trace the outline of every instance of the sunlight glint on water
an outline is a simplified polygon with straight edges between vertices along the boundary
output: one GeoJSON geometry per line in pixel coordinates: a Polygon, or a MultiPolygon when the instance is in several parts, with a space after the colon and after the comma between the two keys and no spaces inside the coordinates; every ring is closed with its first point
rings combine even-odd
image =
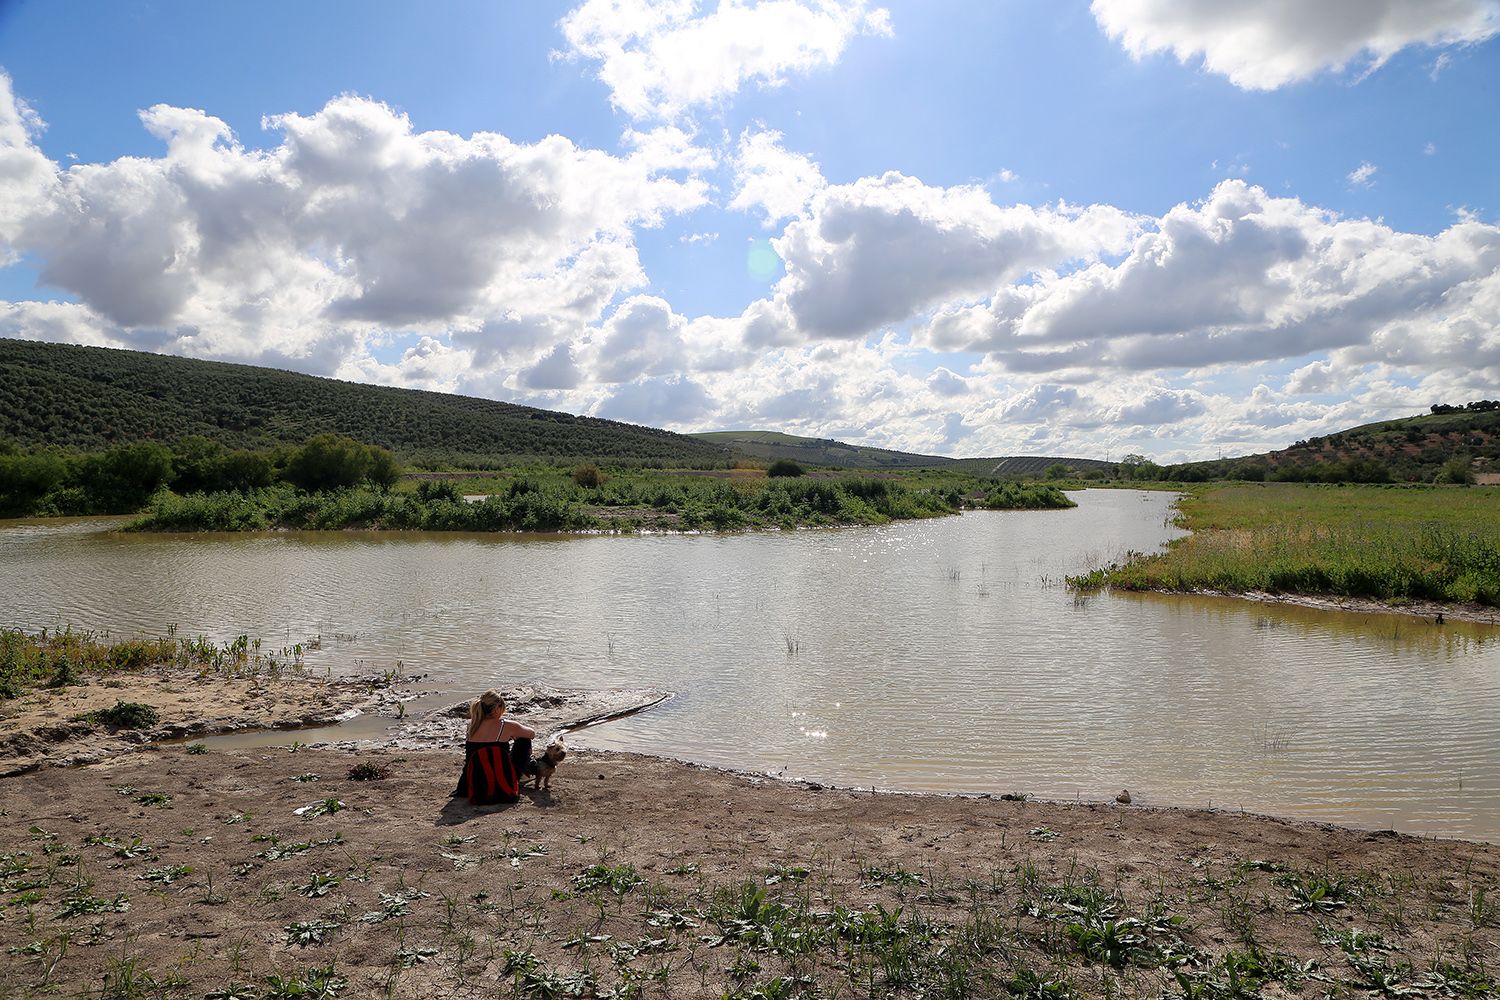
{"type": "Polygon", "coordinates": [[[575,742],[857,785],[1105,800],[1127,786],[1138,803],[1222,806],[1418,832],[1500,839],[1500,631],[1389,616],[1344,615],[1218,599],[1123,595],[1076,599],[1061,578],[1132,549],[1150,550],[1170,537],[1167,494],[1090,491],[1073,512],[986,513],[885,527],[728,536],[554,537],[332,533],[237,536],[147,536],[104,533],[99,522],[0,528],[0,596],[10,625],[162,632],[168,624],[223,640],[243,631],[272,647],[324,636],[311,666],[339,672],[403,667],[456,694],[530,679],[565,687],[655,685],[680,693],[663,708],[576,736],[575,742]]]}

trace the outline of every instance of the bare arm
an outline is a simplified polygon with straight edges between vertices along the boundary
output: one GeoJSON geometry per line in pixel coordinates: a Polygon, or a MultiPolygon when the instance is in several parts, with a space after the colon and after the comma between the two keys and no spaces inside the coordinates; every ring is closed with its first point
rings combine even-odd
{"type": "Polygon", "coordinates": [[[521,738],[531,739],[535,737],[535,731],[530,727],[512,720],[505,720],[502,726],[502,730],[498,738],[502,740],[521,738]]]}

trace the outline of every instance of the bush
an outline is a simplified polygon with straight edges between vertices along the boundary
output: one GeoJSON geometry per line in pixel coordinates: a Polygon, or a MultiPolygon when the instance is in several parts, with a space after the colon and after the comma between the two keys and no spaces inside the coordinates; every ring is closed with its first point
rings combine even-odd
{"type": "Polygon", "coordinates": [[[113,729],[145,729],[155,726],[159,720],[159,713],[151,706],[140,703],[117,700],[115,705],[107,709],[100,710],[94,714],[97,721],[113,729]]]}
{"type": "Polygon", "coordinates": [[[1441,484],[1472,485],[1475,481],[1474,476],[1471,470],[1472,460],[1468,454],[1460,454],[1453,457],[1444,463],[1435,481],[1441,484]]]}
{"type": "Polygon", "coordinates": [[[603,481],[598,466],[591,463],[577,465],[572,471],[572,480],[579,486],[588,489],[596,489],[600,487],[603,481]]]}
{"type": "Polygon", "coordinates": [[[781,459],[772,463],[767,471],[767,477],[799,477],[804,475],[805,471],[801,465],[789,459],[781,459]]]}
{"type": "Polygon", "coordinates": [[[366,445],[338,434],[319,434],[310,438],[290,457],[283,475],[286,480],[308,492],[320,492],[355,486],[366,481],[382,488],[388,488],[399,479],[400,472],[393,455],[385,449],[366,445]]]}
{"type": "Polygon", "coordinates": [[[347,776],[350,780],[361,781],[382,780],[390,777],[391,772],[387,766],[371,762],[362,762],[352,766],[347,772],[347,776]]]}
{"type": "Polygon", "coordinates": [[[430,503],[438,501],[446,501],[452,503],[464,503],[463,495],[456,485],[451,481],[425,480],[418,483],[415,492],[417,499],[424,503],[430,503]]]}

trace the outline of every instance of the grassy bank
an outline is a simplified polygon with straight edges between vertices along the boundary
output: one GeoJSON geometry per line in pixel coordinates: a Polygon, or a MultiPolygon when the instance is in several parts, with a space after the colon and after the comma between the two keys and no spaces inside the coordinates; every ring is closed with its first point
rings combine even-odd
{"type": "Polygon", "coordinates": [[[243,637],[218,645],[202,638],[169,637],[113,639],[90,632],[73,630],[29,632],[20,629],[0,628],[0,703],[36,687],[63,688],[78,683],[145,671],[187,670],[202,675],[254,678],[303,673],[304,646],[299,644],[276,650],[263,650],[261,641],[243,637]]]}
{"type": "Polygon", "coordinates": [[[391,530],[524,531],[631,530],[644,528],[723,531],[845,524],[873,524],[954,514],[965,504],[993,509],[1036,509],[1074,506],[1055,486],[1003,484],[963,477],[916,474],[900,478],[840,477],[769,478],[755,469],[714,476],[631,470],[606,472],[537,468],[463,483],[463,492],[489,493],[483,500],[468,502],[454,482],[424,481],[391,491],[365,487],[312,494],[284,486],[239,493],[158,494],[132,529],[170,531],[365,528],[391,530]]]}
{"type": "Polygon", "coordinates": [[[1257,592],[1368,598],[1391,602],[1422,600],[1500,605],[1500,491],[1453,488],[1254,484],[1201,489],[1184,495],[1179,504],[1181,523],[1194,534],[1173,542],[1163,554],[1132,556],[1122,563],[1070,579],[1070,584],[1083,589],[1109,586],[1135,590],[1257,592]]]}

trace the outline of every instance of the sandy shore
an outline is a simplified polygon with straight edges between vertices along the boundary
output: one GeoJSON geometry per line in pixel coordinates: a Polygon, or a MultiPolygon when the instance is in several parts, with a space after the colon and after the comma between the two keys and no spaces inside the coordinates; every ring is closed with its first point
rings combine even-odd
{"type": "MultiPolygon", "coordinates": [[[[479,809],[451,797],[460,751],[358,747],[232,750],[146,743],[86,766],[34,770],[0,779],[0,996],[334,996],[434,997],[1155,996],[1304,995],[1493,996],[1500,955],[1500,848],[1224,813],[855,792],[779,782],[640,756],[577,751],[560,767],[550,792],[528,792],[516,806],[479,809]],[[354,780],[355,765],[369,765],[375,780],[354,780]]],[[[306,709],[348,710],[332,691],[292,695],[258,696],[283,723],[306,709]]],[[[527,710],[575,717],[580,705],[541,691],[527,710]]],[[[458,726],[460,720],[439,711],[413,727],[458,726]]],[[[158,692],[181,696],[180,678],[158,692]]],[[[53,706],[62,717],[83,703],[53,706]]]]}

